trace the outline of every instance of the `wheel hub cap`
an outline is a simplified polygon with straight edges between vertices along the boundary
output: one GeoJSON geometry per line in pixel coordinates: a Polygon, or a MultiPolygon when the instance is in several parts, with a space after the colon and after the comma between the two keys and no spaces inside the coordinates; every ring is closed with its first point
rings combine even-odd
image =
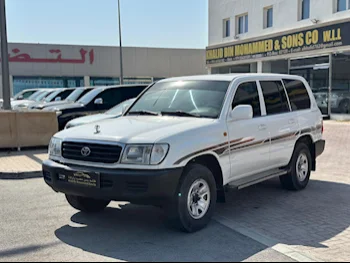
{"type": "Polygon", "coordinates": [[[309,164],[307,155],[303,153],[301,153],[298,158],[296,166],[296,169],[299,181],[302,182],[307,178],[309,170],[309,164]]]}
{"type": "Polygon", "coordinates": [[[189,214],[190,214],[192,218],[196,219],[200,219],[204,217],[208,210],[210,205],[210,189],[208,183],[203,179],[199,179],[194,182],[190,188],[187,201],[189,214]]]}

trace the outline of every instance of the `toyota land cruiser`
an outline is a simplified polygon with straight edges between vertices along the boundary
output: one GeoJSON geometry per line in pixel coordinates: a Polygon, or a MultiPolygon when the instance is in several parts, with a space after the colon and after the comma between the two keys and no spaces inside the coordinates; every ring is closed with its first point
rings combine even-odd
{"type": "Polygon", "coordinates": [[[185,231],[192,232],[202,229],[208,224],[214,212],[216,201],[225,201],[225,187],[229,186],[238,190],[278,176],[283,187],[290,190],[302,190],[308,185],[311,172],[316,169],[316,159],[324,150],[326,141],[322,140],[323,126],[323,119],[311,90],[305,79],[296,76],[267,74],[244,74],[242,75],[215,75],[173,78],[160,81],[147,88],[125,112],[121,118],[96,123],[63,131],[53,136],[49,148],[49,159],[43,163],[43,173],[46,183],[56,192],[64,193],[71,206],[86,213],[95,213],[104,210],[111,201],[127,201],[132,203],[162,206],[169,214],[170,221],[185,231]]]}

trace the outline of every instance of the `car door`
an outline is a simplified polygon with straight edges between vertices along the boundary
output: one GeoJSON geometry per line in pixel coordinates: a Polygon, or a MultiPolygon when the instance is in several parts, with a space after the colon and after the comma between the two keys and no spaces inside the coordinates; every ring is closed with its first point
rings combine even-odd
{"type": "Polygon", "coordinates": [[[268,80],[264,81],[260,81],[261,89],[263,94],[265,107],[267,116],[265,117],[271,139],[270,154],[270,165],[274,168],[285,166],[289,163],[294,147],[296,141],[299,128],[298,120],[298,116],[296,112],[292,112],[285,88],[281,80],[268,80]]]}
{"type": "Polygon", "coordinates": [[[231,175],[231,180],[235,180],[267,170],[269,162],[269,148],[270,140],[266,120],[262,117],[263,111],[261,104],[263,100],[261,91],[256,81],[250,81],[239,84],[232,100],[231,110],[240,105],[251,105],[253,108],[253,119],[236,121],[232,122],[228,120],[227,124],[229,133],[230,149],[231,175]]]}

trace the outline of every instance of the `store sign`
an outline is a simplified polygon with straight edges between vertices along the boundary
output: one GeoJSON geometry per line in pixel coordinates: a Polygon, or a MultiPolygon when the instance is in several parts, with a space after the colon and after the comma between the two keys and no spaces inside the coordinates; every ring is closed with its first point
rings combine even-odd
{"type": "Polygon", "coordinates": [[[256,59],[303,52],[330,48],[350,45],[350,22],[347,22],[338,24],[287,34],[271,38],[265,38],[261,40],[250,42],[245,42],[234,45],[230,45],[218,48],[208,48],[206,52],[206,58],[207,64],[212,64],[253,59],[256,59]]]}
{"type": "Polygon", "coordinates": [[[21,52],[21,50],[17,48],[14,48],[9,55],[9,62],[35,63],[55,63],[78,64],[86,64],[87,60],[86,56],[88,55],[88,64],[89,62],[91,66],[94,62],[95,57],[94,52],[94,48],[89,51],[82,48],[79,52],[80,56],[79,58],[70,58],[64,57],[64,55],[60,49],[55,49],[49,50],[50,54],[48,58],[41,58],[33,57],[29,54],[27,53],[21,52]]]}

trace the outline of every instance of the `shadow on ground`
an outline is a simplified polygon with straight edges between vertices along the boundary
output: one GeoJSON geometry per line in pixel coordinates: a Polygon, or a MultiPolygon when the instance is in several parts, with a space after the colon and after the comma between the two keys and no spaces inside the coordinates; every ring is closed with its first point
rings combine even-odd
{"type": "MultiPolygon", "coordinates": [[[[117,259],[133,261],[241,261],[249,258],[268,248],[214,221],[205,229],[195,234],[186,234],[169,229],[164,223],[164,216],[161,210],[155,208],[129,205],[119,208],[108,208],[105,212],[98,215],[90,216],[78,213],[71,218],[72,224],[64,226],[55,232],[57,238],[65,243],[89,252],[117,259]]],[[[312,181],[308,189],[300,192],[290,192],[282,190],[277,181],[273,180],[241,191],[228,193],[228,203],[218,205],[218,213],[233,221],[273,238],[285,244],[325,247],[320,243],[337,235],[349,227],[350,218],[349,185],[317,181],[312,181]]]]}
{"type": "Polygon", "coordinates": [[[57,230],[55,234],[62,241],[70,245],[84,250],[93,253],[112,258],[130,261],[219,261],[242,261],[266,249],[266,247],[229,229],[222,225],[213,221],[208,228],[200,232],[193,234],[187,234],[169,229],[164,223],[164,217],[161,210],[155,208],[130,205],[125,205],[121,209],[113,208],[108,208],[104,213],[92,216],[88,216],[81,213],[76,214],[71,218],[72,224],[77,223],[84,226],[73,226],[67,225],[57,230]]]}

